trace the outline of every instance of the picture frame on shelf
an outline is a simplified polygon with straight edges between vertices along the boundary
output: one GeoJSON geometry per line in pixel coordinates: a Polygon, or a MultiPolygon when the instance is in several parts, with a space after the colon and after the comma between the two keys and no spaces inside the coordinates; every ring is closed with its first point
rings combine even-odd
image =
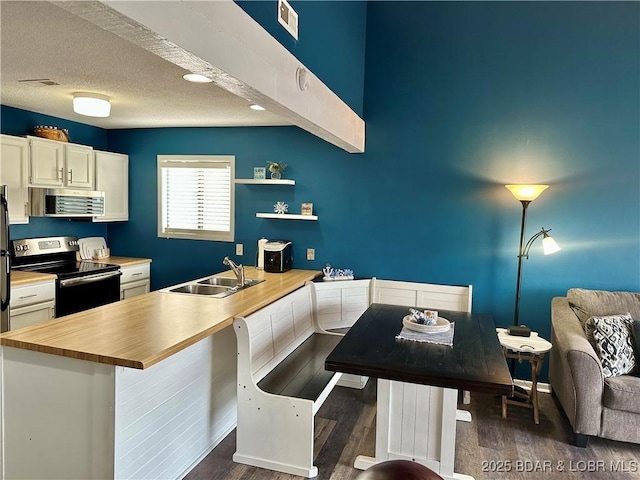
{"type": "Polygon", "coordinates": [[[253,172],[253,178],[263,180],[261,179],[266,179],[266,168],[264,167],[254,167],[253,172]]]}
{"type": "Polygon", "coordinates": [[[301,206],[301,214],[304,215],[313,215],[313,203],[302,203],[301,206]]]}

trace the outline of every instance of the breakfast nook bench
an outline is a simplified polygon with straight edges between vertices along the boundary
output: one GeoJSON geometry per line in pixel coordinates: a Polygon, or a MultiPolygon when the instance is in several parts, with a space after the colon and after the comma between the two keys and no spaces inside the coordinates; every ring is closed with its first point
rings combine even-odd
{"type": "Polygon", "coordinates": [[[317,476],[318,470],[314,464],[314,416],[340,378],[340,373],[326,371],[324,367],[326,358],[340,341],[342,335],[330,333],[318,326],[314,313],[312,285],[308,285],[248,316],[234,318],[234,329],[237,339],[238,362],[237,395],[237,428],[236,451],[232,459],[236,462],[311,478],[317,476]]]}

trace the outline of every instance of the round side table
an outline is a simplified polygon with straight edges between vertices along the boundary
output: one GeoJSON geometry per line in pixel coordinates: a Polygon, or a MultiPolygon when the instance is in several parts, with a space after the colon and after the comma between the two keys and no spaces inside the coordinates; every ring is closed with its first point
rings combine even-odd
{"type": "MultiPolygon", "coordinates": [[[[508,334],[506,329],[501,328],[497,328],[496,331],[506,359],[518,359],[518,362],[529,361],[531,365],[532,386],[529,394],[524,396],[523,401],[512,399],[512,397],[502,396],[502,418],[507,418],[507,405],[512,405],[523,406],[533,409],[535,424],[539,424],[539,413],[537,389],[537,380],[544,361],[545,354],[551,349],[552,345],[550,342],[539,336],[537,332],[531,332],[530,337],[514,336],[508,334]]],[[[518,393],[514,393],[514,397],[518,399],[518,393]]]]}

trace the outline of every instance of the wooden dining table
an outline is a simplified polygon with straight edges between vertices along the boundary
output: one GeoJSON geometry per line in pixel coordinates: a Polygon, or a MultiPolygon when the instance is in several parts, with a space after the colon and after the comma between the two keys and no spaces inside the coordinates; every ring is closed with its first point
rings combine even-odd
{"type": "Polygon", "coordinates": [[[405,340],[396,338],[403,326],[402,318],[409,314],[409,307],[373,303],[360,317],[326,359],[325,366],[327,370],[377,378],[377,411],[375,457],[357,456],[354,467],[365,469],[379,462],[396,459],[416,461],[432,469],[447,479],[469,479],[473,477],[454,472],[458,390],[500,395],[512,395],[513,382],[497,336],[491,315],[448,311],[440,311],[439,315],[454,324],[453,346],[405,340]]]}

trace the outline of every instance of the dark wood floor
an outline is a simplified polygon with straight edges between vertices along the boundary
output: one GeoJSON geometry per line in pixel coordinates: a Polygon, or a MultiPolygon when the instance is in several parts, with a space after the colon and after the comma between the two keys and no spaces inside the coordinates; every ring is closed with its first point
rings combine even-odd
{"type": "MultiPolygon", "coordinates": [[[[469,409],[473,416],[473,423],[457,422],[456,472],[472,475],[478,480],[558,479],[621,480],[640,478],[640,445],[592,438],[587,449],[572,446],[573,437],[569,424],[556,400],[547,394],[540,394],[540,425],[534,425],[531,410],[510,405],[506,421],[501,418],[499,397],[472,393],[469,409]]],[[[318,479],[342,480],[354,480],[359,472],[352,467],[355,457],[360,454],[373,455],[375,428],[375,381],[369,381],[367,387],[361,391],[336,386],[316,416],[316,465],[319,470],[318,479]]],[[[186,480],[264,480],[299,480],[299,477],[234,463],[231,458],[235,450],[235,431],[219,445],[187,476],[186,480]]]]}

